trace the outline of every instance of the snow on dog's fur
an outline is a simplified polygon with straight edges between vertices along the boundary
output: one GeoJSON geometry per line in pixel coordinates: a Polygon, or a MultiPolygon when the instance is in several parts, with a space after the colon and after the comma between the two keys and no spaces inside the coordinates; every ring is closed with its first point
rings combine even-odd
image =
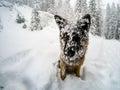
{"type": "Polygon", "coordinates": [[[74,73],[72,72],[76,73],[76,76],[80,77],[80,71],[81,65],[82,65],[84,61],[85,55],[87,49],[88,43],[88,39],[89,39],[88,35],[90,24],[91,19],[89,14],[88,14],[84,16],[79,20],[78,19],[77,23],[71,23],[61,17],[57,15],[54,16],[55,20],[59,27],[60,31],[60,43],[61,47],[60,60],[60,75],[62,80],[64,80],[66,76],[66,73],[74,73]]]}

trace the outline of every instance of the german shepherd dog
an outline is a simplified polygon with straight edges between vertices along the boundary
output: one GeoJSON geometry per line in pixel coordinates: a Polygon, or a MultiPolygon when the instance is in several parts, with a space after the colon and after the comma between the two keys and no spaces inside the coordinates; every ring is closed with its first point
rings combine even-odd
{"type": "Polygon", "coordinates": [[[73,24],[74,23],[67,22],[69,21],[65,19],[58,15],[54,15],[55,20],[59,28],[60,32],[60,47],[61,45],[60,50],[61,48],[60,57],[59,63],[60,71],[60,76],[63,81],[66,77],[66,74],[69,73],[75,73],[76,75],[76,76],[80,77],[80,69],[83,63],[85,58],[85,54],[87,49],[89,37],[88,34],[91,22],[91,18],[89,14],[84,15],[81,19],[77,20],[77,22],[73,24]]]}

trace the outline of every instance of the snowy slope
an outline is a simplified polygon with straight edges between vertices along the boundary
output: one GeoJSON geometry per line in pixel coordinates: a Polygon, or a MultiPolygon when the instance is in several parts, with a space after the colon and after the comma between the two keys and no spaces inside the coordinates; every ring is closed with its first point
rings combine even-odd
{"type": "Polygon", "coordinates": [[[120,90],[120,42],[113,40],[107,40],[97,37],[90,35],[90,40],[88,49],[83,67],[81,71],[81,78],[78,78],[74,75],[68,75],[65,81],[61,81],[57,72],[56,66],[55,65],[57,61],[59,58],[60,47],[59,46],[59,31],[57,25],[56,25],[54,20],[52,20],[51,24],[50,24],[41,31],[37,31],[33,32],[29,31],[29,29],[23,29],[21,24],[17,24],[15,21],[17,12],[21,13],[25,17],[27,21],[27,25],[29,26],[32,9],[28,7],[24,6],[24,7],[13,6],[11,10],[9,7],[2,7],[4,6],[0,7],[0,13],[1,21],[3,28],[3,29],[0,33],[0,90],[120,90]],[[25,11],[24,13],[22,12],[25,11]]]}

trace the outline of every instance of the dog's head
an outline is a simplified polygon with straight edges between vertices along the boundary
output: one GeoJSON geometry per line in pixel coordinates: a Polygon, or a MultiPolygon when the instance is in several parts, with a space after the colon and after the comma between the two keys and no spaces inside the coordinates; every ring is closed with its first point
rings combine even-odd
{"type": "Polygon", "coordinates": [[[74,24],[70,23],[65,19],[64,19],[61,17],[57,15],[54,16],[56,23],[57,23],[60,30],[60,38],[61,48],[64,56],[70,58],[78,56],[76,57],[80,58],[80,54],[84,54],[88,41],[88,35],[91,19],[91,18],[89,14],[88,14],[84,16],[74,24]]]}

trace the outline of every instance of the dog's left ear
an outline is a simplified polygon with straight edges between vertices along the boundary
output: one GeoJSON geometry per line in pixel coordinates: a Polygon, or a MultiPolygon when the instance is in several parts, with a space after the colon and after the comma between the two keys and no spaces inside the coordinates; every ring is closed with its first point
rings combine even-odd
{"type": "Polygon", "coordinates": [[[88,31],[89,31],[89,30],[91,23],[91,16],[88,14],[87,14],[80,19],[82,20],[78,20],[77,23],[78,27],[82,27],[82,29],[84,29],[88,31]]]}
{"type": "Polygon", "coordinates": [[[58,15],[56,15],[54,16],[56,23],[57,23],[60,30],[66,26],[67,24],[67,20],[63,18],[58,15]]]}

